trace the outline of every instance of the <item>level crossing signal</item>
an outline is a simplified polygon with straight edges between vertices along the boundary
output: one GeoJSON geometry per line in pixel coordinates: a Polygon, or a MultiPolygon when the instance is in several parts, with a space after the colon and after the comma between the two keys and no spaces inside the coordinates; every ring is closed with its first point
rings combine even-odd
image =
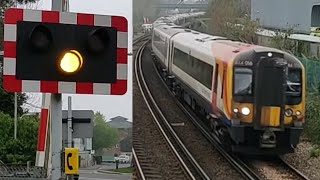
{"type": "Polygon", "coordinates": [[[125,94],[127,90],[128,62],[128,24],[126,18],[119,16],[101,15],[47,11],[30,10],[13,8],[9,9],[5,12],[4,28],[4,73],[3,80],[5,90],[11,92],[31,92],[54,93],[89,94],[120,95],[125,94]]]}

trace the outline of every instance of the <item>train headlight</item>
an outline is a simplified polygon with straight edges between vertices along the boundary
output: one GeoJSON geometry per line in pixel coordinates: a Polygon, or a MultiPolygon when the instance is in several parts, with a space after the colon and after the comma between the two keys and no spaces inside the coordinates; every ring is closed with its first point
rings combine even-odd
{"type": "Polygon", "coordinates": [[[301,115],[301,111],[297,110],[299,111],[296,111],[296,115],[299,116],[301,115]]]}
{"type": "Polygon", "coordinates": [[[285,112],[285,116],[289,117],[292,116],[293,112],[291,109],[286,109],[285,112]]]}
{"type": "Polygon", "coordinates": [[[239,111],[239,109],[238,108],[234,108],[233,111],[234,113],[238,113],[239,111]]]}
{"type": "Polygon", "coordinates": [[[249,115],[250,113],[250,109],[248,107],[244,107],[241,109],[241,113],[244,115],[249,115]]]}

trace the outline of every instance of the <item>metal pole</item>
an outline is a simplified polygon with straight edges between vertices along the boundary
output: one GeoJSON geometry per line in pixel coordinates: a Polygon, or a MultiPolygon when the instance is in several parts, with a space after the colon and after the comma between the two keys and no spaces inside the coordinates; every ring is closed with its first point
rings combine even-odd
{"type": "Polygon", "coordinates": [[[48,152],[49,150],[47,158],[48,159],[47,163],[48,161],[47,166],[47,172],[48,178],[49,176],[51,180],[52,170],[52,131],[51,126],[52,128],[52,123],[51,118],[49,118],[48,127],[48,138],[47,136],[48,140],[47,138],[48,152]]]}
{"type": "Polygon", "coordinates": [[[71,96],[68,96],[68,126],[67,130],[68,136],[68,147],[71,148],[72,146],[72,130],[73,132],[72,127],[72,100],[71,96]]]}
{"type": "Polygon", "coordinates": [[[17,104],[17,94],[15,91],[14,96],[14,139],[17,139],[17,107],[18,109],[17,104]]]}
{"type": "Polygon", "coordinates": [[[52,0],[52,10],[55,11],[63,11],[63,0],[52,0]]]}
{"type": "Polygon", "coordinates": [[[58,180],[62,175],[61,166],[62,162],[61,158],[62,152],[62,100],[62,95],[60,94],[52,94],[51,99],[51,117],[52,123],[51,121],[52,135],[52,180],[58,180]]]}
{"type": "MultiPolygon", "coordinates": [[[[52,180],[59,180],[62,176],[62,167],[61,169],[62,161],[62,137],[62,95],[60,94],[52,94],[51,99],[51,117],[52,139],[52,160],[52,180]]],[[[52,0],[52,10],[54,11],[58,11],[62,12],[65,10],[63,0],[52,0]]]]}

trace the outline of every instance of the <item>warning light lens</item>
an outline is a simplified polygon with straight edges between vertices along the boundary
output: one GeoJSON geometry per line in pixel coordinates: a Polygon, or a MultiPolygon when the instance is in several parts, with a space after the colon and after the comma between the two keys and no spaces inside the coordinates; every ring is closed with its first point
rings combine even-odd
{"type": "Polygon", "coordinates": [[[101,53],[106,49],[110,39],[108,32],[109,31],[105,28],[100,28],[95,30],[94,30],[89,34],[87,42],[88,50],[92,53],[97,54],[101,53]]]}
{"type": "Polygon", "coordinates": [[[63,56],[60,62],[60,68],[66,73],[74,73],[81,69],[83,63],[83,59],[81,55],[78,51],[72,50],[67,52],[63,55],[63,56]]]}
{"type": "Polygon", "coordinates": [[[41,25],[37,25],[32,31],[30,35],[30,40],[31,44],[35,50],[42,51],[46,51],[50,49],[50,45],[52,44],[53,40],[50,30],[45,26],[41,25]]]}

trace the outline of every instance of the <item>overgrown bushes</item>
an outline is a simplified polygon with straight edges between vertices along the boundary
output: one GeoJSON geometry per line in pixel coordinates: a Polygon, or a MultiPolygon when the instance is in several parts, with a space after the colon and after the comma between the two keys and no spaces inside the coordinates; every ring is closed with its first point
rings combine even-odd
{"type": "Polygon", "coordinates": [[[0,160],[5,163],[9,163],[18,164],[25,163],[28,161],[35,162],[36,151],[37,143],[37,139],[39,123],[39,119],[32,117],[25,117],[18,120],[17,133],[17,137],[16,141],[13,137],[14,129],[14,120],[8,115],[4,114],[0,112],[0,130],[1,128],[0,135],[0,160]]]}
{"type": "Polygon", "coordinates": [[[310,138],[310,140],[316,144],[320,145],[320,96],[315,94],[309,94],[307,95],[306,112],[306,122],[304,131],[306,135],[310,138]]]}

